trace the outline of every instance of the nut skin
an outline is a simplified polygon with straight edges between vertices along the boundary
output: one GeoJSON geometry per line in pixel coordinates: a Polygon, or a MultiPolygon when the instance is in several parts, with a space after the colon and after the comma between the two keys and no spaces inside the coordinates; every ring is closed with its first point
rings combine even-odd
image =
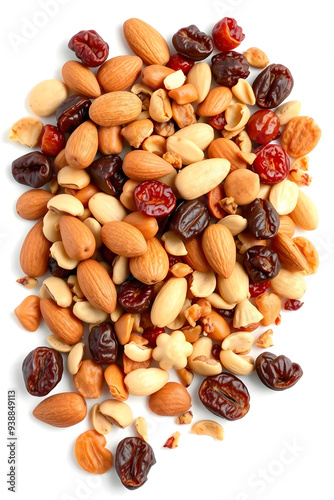
{"type": "Polygon", "coordinates": [[[168,382],[165,386],[153,394],[149,396],[149,407],[152,412],[158,415],[167,416],[177,416],[182,414],[189,410],[191,406],[191,396],[184,386],[175,382],[168,382]]]}

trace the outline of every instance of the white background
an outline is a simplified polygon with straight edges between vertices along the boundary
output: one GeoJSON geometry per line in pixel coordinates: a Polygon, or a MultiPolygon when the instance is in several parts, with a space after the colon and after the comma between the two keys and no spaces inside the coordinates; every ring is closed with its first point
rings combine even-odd
{"type": "MultiPolygon", "coordinates": [[[[0,188],[1,217],[0,238],[1,264],[1,317],[0,470],[1,498],[13,498],[7,490],[7,390],[14,389],[17,395],[17,477],[15,497],[57,500],[143,498],[214,498],[218,500],[278,500],[282,498],[329,498],[332,484],[332,464],[328,458],[333,449],[332,400],[334,231],[333,222],[333,30],[328,2],[324,0],[282,0],[275,2],[268,0],[202,0],[157,2],[152,0],[121,1],[53,0],[18,0],[6,3],[6,13],[1,16],[2,55],[1,86],[1,149],[0,188]],[[39,345],[46,345],[47,330],[44,324],[35,334],[22,330],[12,311],[30,293],[15,282],[22,274],[18,261],[19,250],[25,235],[32,224],[19,218],[15,212],[16,199],[27,188],[14,182],[10,173],[11,161],[28,151],[22,146],[10,143],[7,139],[9,128],[16,120],[28,114],[26,98],[31,88],[44,79],[61,78],[61,65],[74,55],[66,48],[69,38],[81,29],[95,29],[109,44],[111,57],[129,52],[122,36],[122,24],[128,17],[139,17],[156,27],[170,43],[174,31],[193,23],[209,33],[214,24],[224,16],[235,17],[247,36],[238,50],[243,51],[252,46],[258,46],[266,52],[272,62],[286,64],[294,75],[295,85],[290,98],[302,101],[302,114],[312,116],[323,129],[320,145],[310,154],[310,171],[313,181],[307,192],[316,203],[320,213],[320,228],[306,235],[314,242],[320,254],[321,265],[317,275],[308,277],[304,305],[298,312],[282,314],[282,325],[273,328],[275,345],[271,350],[277,354],[285,354],[302,366],[305,374],[294,388],[280,393],[269,390],[259,382],[255,374],[244,380],[251,394],[251,410],[245,418],[236,422],[221,421],[227,435],[222,443],[211,438],[191,435],[188,427],[176,427],[173,418],[159,418],[150,413],[144,400],[133,397],[128,399],[135,416],[143,415],[148,419],[150,440],[158,463],[150,470],[148,483],[136,491],[128,491],[121,485],[114,468],[102,476],[90,476],[76,465],[73,450],[76,437],[90,427],[89,418],[71,429],[56,429],[38,422],[30,414],[39,400],[26,393],[22,380],[21,364],[26,354],[39,345]],[[163,442],[176,430],[182,432],[179,447],[174,450],[162,449],[163,442]]],[[[214,417],[198,403],[197,392],[201,380],[199,376],[191,387],[195,420],[214,417]]],[[[114,454],[119,439],[136,433],[132,427],[124,430],[114,429],[107,438],[109,447],[114,454]]],[[[73,390],[73,382],[65,376],[54,392],[73,390]]],[[[96,402],[88,400],[89,409],[96,402]]]]}

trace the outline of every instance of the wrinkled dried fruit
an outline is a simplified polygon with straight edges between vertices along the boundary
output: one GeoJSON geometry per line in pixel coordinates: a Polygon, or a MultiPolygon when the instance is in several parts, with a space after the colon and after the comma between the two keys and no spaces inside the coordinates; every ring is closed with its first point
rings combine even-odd
{"type": "Polygon", "coordinates": [[[184,242],[188,242],[201,234],[208,225],[210,220],[210,215],[206,206],[200,199],[193,200],[181,202],[175,210],[168,227],[184,242]]]}
{"type": "Polygon", "coordinates": [[[255,283],[263,283],[276,277],[280,269],[280,263],[278,257],[278,255],[269,248],[261,245],[257,245],[248,249],[244,254],[244,258],[243,263],[246,271],[249,276],[251,281],[255,283]]]}
{"type": "Polygon", "coordinates": [[[45,396],[59,383],[62,377],[63,369],[63,363],[61,354],[56,350],[46,347],[38,347],[31,351],[24,360],[22,365],[22,369],[25,385],[29,393],[35,396],[45,396]]]}
{"type": "Polygon", "coordinates": [[[109,46],[95,30],[82,30],[72,37],[67,46],[76,53],[74,54],[81,60],[84,65],[91,67],[95,67],[99,66],[107,59],[109,52],[109,46]]]}
{"type": "Polygon", "coordinates": [[[216,81],[220,85],[225,86],[231,88],[238,83],[239,78],[245,79],[250,75],[249,66],[245,57],[240,53],[233,51],[229,51],[227,52],[222,52],[212,57],[212,65],[211,67],[213,75],[216,81]]]}
{"type": "Polygon", "coordinates": [[[250,404],[250,395],[244,383],[233,374],[226,373],[222,373],[215,376],[207,377],[200,386],[199,393],[200,400],[208,410],[215,414],[228,420],[236,420],[245,416],[249,410],[250,404]]]}
{"type": "Polygon", "coordinates": [[[206,58],[210,55],[214,48],[213,41],[211,37],[205,33],[200,31],[198,27],[194,25],[188,26],[179,30],[173,35],[172,42],[177,52],[186,57],[194,61],[200,61],[206,58]]]}
{"type": "Polygon", "coordinates": [[[116,471],[123,485],[128,489],[133,490],[143,485],[147,481],[147,477],[151,467],[156,463],[155,456],[152,447],[142,439],[138,437],[127,437],[120,441],[116,449],[115,464],[116,471]]]}
{"type": "Polygon", "coordinates": [[[262,108],[273,108],[278,106],[288,97],[292,90],[294,83],[293,78],[288,68],[280,64],[272,64],[268,66],[258,75],[253,83],[253,89],[256,99],[257,105],[262,108]]]}
{"type": "Polygon", "coordinates": [[[28,153],[18,158],[12,162],[12,174],[14,178],[18,183],[35,188],[38,188],[43,186],[51,180],[53,174],[53,170],[50,162],[46,156],[42,153],[35,150],[34,152],[28,153]]]}
{"type": "Polygon", "coordinates": [[[88,430],[78,437],[75,443],[75,456],[78,463],[81,468],[90,473],[97,474],[103,474],[113,466],[113,458],[112,453],[104,447],[107,443],[106,438],[101,434],[94,430],[88,430]]]}
{"type": "Polygon", "coordinates": [[[264,352],[257,357],[256,362],[256,370],[261,381],[265,385],[269,388],[275,390],[284,390],[289,388],[296,384],[303,374],[303,372],[299,364],[291,362],[289,358],[283,355],[276,356],[275,354],[268,352],[264,352]]]}
{"type": "Polygon", "coordinates": [[[93,358],[95,362],[99,364],[108,365],[116,362],[118,355],[118,343],[115,335],[113,330],[112,323],[105,322],[98,325],[93,326],[89,334],[88,341],[89,345],[89,349],[93,358]]]}

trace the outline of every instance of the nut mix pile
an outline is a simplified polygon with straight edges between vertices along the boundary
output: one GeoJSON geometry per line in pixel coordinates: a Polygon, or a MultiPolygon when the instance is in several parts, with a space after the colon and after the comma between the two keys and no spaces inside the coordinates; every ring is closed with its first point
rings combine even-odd
{"type": "MultiPolygon", "coordinates": [[[[255,359],[250,354],[253,345],[266,350],[273,345],[273,329],[256,334],[257,328],[279,325],[281,309],[298,310],[306,288],[305,277],[316,272],[320,261],[315,247],[305,236],[295,236],[295,231],[316,229],[318,222],[317,208],[302,188],[309,185],[308,156],[320,140],[321,130],[312,118],[300,115],[300,101],[286,101],[294,85],[290,70],[281,64],[270,64],[265,52],[253,46],[243,53],[234,50],[246,37],[234,19],[224,18],[213,27],[211,37],[193,25],[178,30],[171,40],[176,52],[171,56],[167,42],[153,27],[134,17],[123,24],[125,38],[134,54],[108,58],[109,46],[95,31],[81,31],[71,38],[69,46],[79,60],[68,60],[62,67],[63,82],[53,79],[38,83],[29,94],[33,115],[55,118],[56,125],[42,123],[37,117],[24,117],[13,125],[9,138],[34,149],[11,163],[14,180],[30,188],[19,197],[16,207],[19,217],[36,222],[25,237],[20,254],[20,265],[25,276],[17,281],[29,289],[38,286],[37,278],[42,277],[39,295],[28,295],[14,311],[20,323],[28,331],[37,331],[42,318],[51,332],[46,345],[35,348],[22,362],[23,377],[28,393],[39,397],[48,395],[62,379],[64,360],[73,379],[73,391],[48,396],[32,412],[37,419],[57,427],[69,427],[85,419],[87,412],[86,399],[100,399],[104,386],[109,388],[111,398],[95,404],[89,415],[91,429],[81,434],[75,442],[75,456],[79,465],[88,472],[102,475],[114,465],[105,437],[115,425],[123,428],[135,424],[134,435],[119,442],[115,456],[115,469],[125,487],[132,489],[143,485],[156,458],[148,440],[145,418],[135,418],[126,401],[130,395],[147,396],[150,410],[158,415],[174,416],[178,424],[192,423],[190,387],[195,373],[203,378],[199,391],[199,399],[210,412],[228,420],[240,419],[248,413],[251,399],[245,383],[237,377],[256,373],[263,384],[276,391],[292,387],[302,375],[301,367],[285,356],[265,351],[255,359]],[[254,82],[249,84],[250,67],[260,68],[254,82]],[[179,382],[169,381],[171,371],[178,374],[179,382]],[[216,51],[209,62],[203,61],[216,51]]],[[[196,421],[190,432],[224,439],[224,429],[216,420],[196,421]]],[[[176,448],[180,433],[176,431],[163,446],[176,448]]]]}

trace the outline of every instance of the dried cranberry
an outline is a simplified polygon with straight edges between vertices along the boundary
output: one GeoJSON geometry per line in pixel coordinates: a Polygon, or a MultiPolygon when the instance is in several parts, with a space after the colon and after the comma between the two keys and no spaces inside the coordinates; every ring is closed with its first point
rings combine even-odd
{"type": "Polygon", "coordinates": [[[244,40],[245,36],[242,31],[242,29],[237,23],[235,19],[227,17],[225,17],[217,22],[214,27],[212,31],[213,40],[215,45],[218,50],[223,51],[227,51],[232,50],[240,45],[240,43],[244,40]]]}
{"type": "Polygon", "coordinates": [[[274,278],[278,273],[280,269],[280,263],[278,257],[278,255],[269,248],[261,245],[255,245],[247,250],[244,254],[243,263],[245,269],[251,280],[255,283],[260,283],[268,281],[274,278]]]}
{"type": "Polygon", "coordinates": [[[303,372],[299,364],[291,362],[289,358],[283,355],[276,356],[275,354],[268,352],[264,352],[257,357],[255,365],[256,365],[256,370],[261,382],[269,388],[275,390],[284,390],[289,388],[296,384],[296,382],[302,377],[303,372]]]}
{"type": "Polygon", "coordinates": [[[194,65],[194,61],[177,53],[172,55],[169,60],[166,64],[166,66],[176,71],[178,70],[182,70],[182,71],[186,76],[190,70],[193,66],[194,65]]]}
{"type": "Polygon", "coordinates": [[[123,485],[128,489],[133,490],[143,485],[147,480],[147,476],[151,468],[156,462],[155,456],[152,447],[142,439],[138,437],[127,437],[120,441],[117,447],[115,457],[115,465],[116,471],[123,485]]]}
{"type": "Polygon", "coordinates": [[[288,97],[292,90],[294,83],[293,78],[288,68],[280,64],[271,64],[264,69],[256,78],[253,83],[253,90],[256,98],[256,102],[259,107],[268,109],[276,107],[284,101],[288,97]]]}
{"type": "Polygon", "coordinates": [[[174,209],[176,205],[176,198],[171,188],[165,183],[158,181],[144,181],[137,186],[134,191],[134,200],[138,211],[139,211],[145,215],[157,218],[169,215],[174,209]]]}
{"type": "Polygon", "coordinates": [[[145,328],[142,334],[142,337],[146,339],[148,342],[149,347],[154,348],[156,347],[156,340],[159,335],[166,332],[164,328],[156,327],[147,327],[149,328],[145,328]]]}
{"type": "Polygon", "coordinates": [[[248,230],[256,239],[271,239],[277,234],[280,223],[279,215],[274,207],[269,200],[258,198],[251,203],[244,207],[243,213],[248,222],[248,230]]]}
{"type": "Polygon", "coordinates": [[[32,395],[37,396],[45,396],[59,383],[62,377],[63,369],[63,362],[61,354],[57,351],[51,348],[45,347],[38,347],[31,351],[26,357],[23,362],[22,367],[23,376],[27,391],[32,395]]]}
{"type": "Polygon", "coordinates": [[[215,115],[209,118],[209,124],[217,130],[223,130],[226,124],[225,113],[226,112],[222,112],[222,113],[215,115]]]}
{"type": "Polygon", "coordinates": [[[249,120],[247,124],[247,132],[250,138],[259,144],[263,145],[268,144],[279,136],[280,132],[280,121],[278,116],[273,112],[269,110],[259,110],[252,115],[249,120]]]}
{"type": "Polygon", "coordinates": [[[76,273],[76,269],[72,269],[72,270],[65,269],[59,266],[57,262],[54,258],[50,257],[48,263],[48,268],[50,273],[55,277],[62,278],[66,278],[76,273]]]}
{"type": "Polygon", "coordinates": [[[172,216],[169,226],[170,230],[174,232],[178,236],[185,242],[189,241],[202,233],[209,224],[210,220],[210,214],[205,204],[201,200],[197,199],[197,200],[184,201],[179,204],[172,216]]]}
{"type": "Polygon", "coordinates": [[[215,376],[207,377],[202,383],[199,390],[199,396],[201,401],[206,408],[213,413],[230,421],[239,419],[245,416],[249,410],[250,406],[250,396],[247,388],[242,381],[232,374],[226,373],[222,373],[215,376]]]}
{"type": "Polygon", "coordinates": [[[18,183],[35,188],[38,188],[43,186],[50,181],[53,175],[53,169],[49,160],[43,153],[36,151],[28,153],[18,158],[12,162],[12,174],[14,178],[18,183]]]}
{"type": "Polygon", "coordinates": [[[267,184],[275,184],[281,182],[288,176],[290,168],[290,160],[285,150],[282,146],[275,144],[269,144],[261,146],[255,150],[256,158],[251,167],[254,172],[258,174],[262,183],[267,184]]]}
{"type": "Polygon", "coordinates": [[[172,42],[177,52],[186,57],[194,61],[199,61],[204,59],[208,57],[212,52],[214,47],[212,38],[205,33],[200,31],[198,27],[194,25],[189,25],[188,27],[182,28],[173,35],[172,42]]]}
{"type": "Polygon", "coordinates": [[[111,323],[106,322],[93,326],[89,334],[88,340],[90,352],[94,361],[99,364],[112,364],[117,361],[118,353],[118,343],[111,323]]]}
{"type": "Polygon", "coordinates": [[[121,306],[126,312],[133,313],[141,313],[147,311],[150,307],[154,297],[154,286],[150,285],[147,285],[137,280],[134,279],[123,282],[120,286],[118,290],[118,301],[121,306]]]}
{"type": "Polygon", "coordinates": [[[71,132],[81,124],[89,118],[89,108],[92,102],[87,97],[74,94],[65,99],[56,110],[56,115],[57,125],[59,129],[63,132],[71,132]]]}
{"type": "Polygon", "coordinates": [[[211,65],[212,72],[217,83],[230,88],[237,84],[239,78],[246,79],[250,73],[249,69],[249,65],[244,55],[235,51],[229,51],[225,52],[222,52],[212,57],[212,67],[211,65]]]}
{"type": "Polygon", "coordinates": [[[268,282],[256,283],[250,282],[249,285],[249,292],[251,297],[253,298],[258,297],[264,293],[266,292],[270,285],[270,281],[266,281],[268,282]]]}
{"type": "Polygon", "coordinates": [[[109,52],[109,46],[97,32],[93,30],[82,30],[72,37],[67,46],[76,53],[74,54],[81,60],[84,65],[91,67],[98,67],[107,59],[109,52]]]}
{"type": "Polygon", "coordinates": [[[100,157],[92,162],[88,169],[90,175],[94,183],[104,192],[113,196],[119,196],[122,192],[123,187],[128,178],[125,175],[122,169],[122,158],[116,154],[112,154],[100,157]]]}
{"type": "Polygon", "coordinates": [[[65,146],[66,141],[64,133],[57,127],[53,125],[47,124],[42,129],[38,142],[40,148],[43,154],[50,156],[56,156],[65,146]]]}
{"type": "Polygon", "coordinates": [[[295,299],[290,299],[285,302],[284,309],[290,311],[295,311],[301,308],[304,303],[299,300],[295,299]]]}

